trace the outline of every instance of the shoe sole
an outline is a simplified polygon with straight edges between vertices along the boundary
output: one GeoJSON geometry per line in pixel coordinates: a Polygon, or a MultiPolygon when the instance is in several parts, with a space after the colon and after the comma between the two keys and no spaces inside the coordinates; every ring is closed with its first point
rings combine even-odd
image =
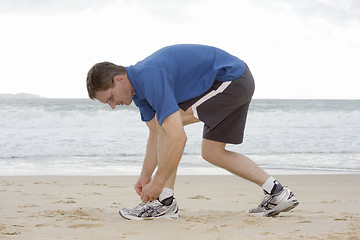
{"type": "Polygon", "coordinates": [[[128,220],[135,220],[139,221],[144,220],[152,220],[161,218],[172,219],[178,219],[180,216],[177,212],[173,214],[167,214],[155,217],[139,217],[128,214],[128,213],[129,212],[120,210],[119,213],[122,217],[128,220]]]}
{"type": "Polygon", "coordinates": [[[269,212],[265,212],[263,216],[268,217],[272,217],[276,216],[282,212],[286,212],[291,210],[300,204],[299,203],[298,201],[295,202],[291,202],[291,204],[290,206],[286,206],[289,204],[284,204],[282,205],[280,204],[270,211],[269,212]]]}
{"type": "Polygon", "coordinates": [[[277,206],[272,209],[265,212],[253,213],[248,212],[249,215],[260,217],[272,217],[276,216],[282,212],[286,212],[291,210],[296,207],[300,203],[297,201],[291,201],[293,202],[289,202],[277,205],[277,206]]]}

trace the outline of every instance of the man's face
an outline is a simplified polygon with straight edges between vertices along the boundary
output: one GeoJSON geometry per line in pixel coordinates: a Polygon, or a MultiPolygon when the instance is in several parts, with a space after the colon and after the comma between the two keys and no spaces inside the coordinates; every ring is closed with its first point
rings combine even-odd
{"type": "Polygon", "coordinates": [[[118,105],[130,105],[132,101],[132,97],[135,93],[131,85],[129,80],[126,75],[116,75],[114,78],[113,85],[112,87],[106,90],[102,91],[97,91],[95,95],[95,98],[101,102],[105,104],[109,104],[113,109],[118,105]]]}

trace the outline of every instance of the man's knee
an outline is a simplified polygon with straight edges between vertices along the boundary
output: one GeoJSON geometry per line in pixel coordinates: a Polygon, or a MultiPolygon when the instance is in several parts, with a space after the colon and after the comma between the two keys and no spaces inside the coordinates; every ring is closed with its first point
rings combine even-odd
{"type": "Polygon", "coordinates": [[[220,157],[218,156],[221,155],[225,150],[225,144],[223,143],[218,142],[205,139],[203,139],[202,146],[202,158],[206,160],[207,161],[212,162],[220,157]]]}

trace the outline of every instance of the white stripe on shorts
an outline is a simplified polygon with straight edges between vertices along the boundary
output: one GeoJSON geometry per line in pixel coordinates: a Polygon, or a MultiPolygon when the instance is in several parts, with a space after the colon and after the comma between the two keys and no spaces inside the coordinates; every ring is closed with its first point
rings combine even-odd
{"type": "Polygon", "coordinates": [[[196,102],[191,106],[193,113],[194,117],[198,119],[199,119],[197,111],[197,107],[206,101],[220,93],[221,93],[230,85],[232,81],[226,81],[222,83],[221,84],[217,89],[212,91],[205,95],[196,102]]]}

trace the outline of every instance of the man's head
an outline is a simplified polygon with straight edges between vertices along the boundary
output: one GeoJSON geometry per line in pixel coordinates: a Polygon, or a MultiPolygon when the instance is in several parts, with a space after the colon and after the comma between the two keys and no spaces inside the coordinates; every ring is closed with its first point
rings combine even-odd
{"type": "Polygon", "coordinates": [[[132,101],[132,97],[135,93],[132,87],[128,78],[126,70],[123,66],[119,66],[109,62],[102,62],[94,65],[89,71],[87,77],[87,88],[89,96],[92,99],[96,98],[98,100],[103,103],[108,103],[113,109],[117,105],[129,105],[132,101]]]}

